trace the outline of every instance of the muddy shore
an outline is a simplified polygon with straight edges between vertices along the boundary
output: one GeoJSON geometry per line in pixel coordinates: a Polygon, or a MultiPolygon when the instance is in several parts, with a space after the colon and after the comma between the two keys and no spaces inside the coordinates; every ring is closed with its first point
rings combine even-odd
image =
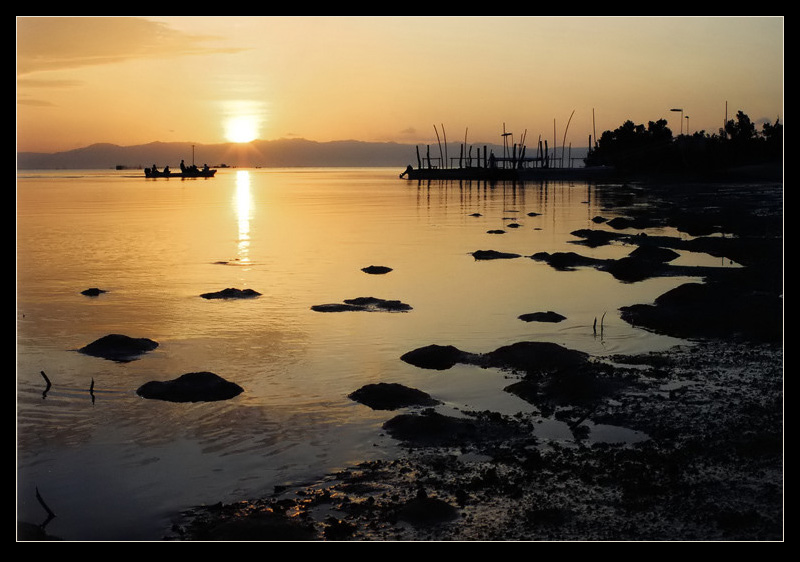
{"type": "MultiPolygon", "coordinates": [[[[201,507],[175,517],[174,527],[165,531],[165,540],[203,540],[510,541],[782,541],[784,536],[783,438],[783,192],[781,183],[743,183],[616,185],[605,188],[616,212],[625,211],[637,227],[672,226],[693,237],[692,244],[744,266],[708,273],[700,287],[687,287],[648,306],[625,309],[623,319],[642,327],[687,339],[687,343],[665,353],[613,357],[536,370],[527,363],[487,365],[507,373],[508,389],[536,406],[536,413],[506,416],[493,412],[465,412],[453,419],[424,406],[388,411],[383,431],[404,444],[404,454],[393,460],[361,463],[306,486],[276,490],[272,496],[201,507]],[[574,441],[566,445],[537,440],[532,430],[544,415],[566,422],[573,431],[574,441]],[[648,437],[635,443],[604,444],[590,439],[594,424],[608,424],[641,432],[648,437]]],[[[671,274],[661,266],[655,274],[671,274]]]]}

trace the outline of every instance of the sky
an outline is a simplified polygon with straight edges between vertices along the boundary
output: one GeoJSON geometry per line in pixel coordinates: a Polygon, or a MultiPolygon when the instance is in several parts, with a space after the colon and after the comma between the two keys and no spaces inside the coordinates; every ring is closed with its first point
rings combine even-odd
{"type": "Polygon", "coordinates": [[[665,118],[674,134],[701,131],[714,133],[740,109],[754,121],[783,122],[784,16],[701,17],[499,16],[331,16],[61,17],[16,16],[17,151],[56,152],[103,142],[129,146],[159,141],[210,144],[258,139],[303,138],[320,142],[339,140],[435,144],[437,133],[452,142],[501,143],[503,131],[533,147],[540,139],[576,147],[588,145],[589,136],[615,129],[628,120],[640,125],[665,118]]]}

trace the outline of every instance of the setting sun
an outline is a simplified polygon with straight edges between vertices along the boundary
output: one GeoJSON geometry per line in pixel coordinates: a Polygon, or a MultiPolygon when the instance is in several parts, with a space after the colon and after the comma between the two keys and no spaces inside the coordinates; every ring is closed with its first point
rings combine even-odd
{"type": "Polygon", "coordinates": [[[225,125],[225,136],[228,141],[236,143],[247,143],[257,139],[259,134],[258,127],[258,121],[256,117],[252,116],[240,116],[228,118],[225,125]]]}

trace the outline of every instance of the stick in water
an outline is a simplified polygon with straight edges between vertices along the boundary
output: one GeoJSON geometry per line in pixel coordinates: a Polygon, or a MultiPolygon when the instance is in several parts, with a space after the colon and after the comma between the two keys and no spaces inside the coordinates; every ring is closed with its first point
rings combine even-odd
{"type": "Polygon", "coordinates": [[[43,377],[46,383],[46,387],[43,393],[43,398],[45,398],[52,385],[51,386],[51,382],[47,376],[44,371],[40,371],[41,376],[43,377]]]}

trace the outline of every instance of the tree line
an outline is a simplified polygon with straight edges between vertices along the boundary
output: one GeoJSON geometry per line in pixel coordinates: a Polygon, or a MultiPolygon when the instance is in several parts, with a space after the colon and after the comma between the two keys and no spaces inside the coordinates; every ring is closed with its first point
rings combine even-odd
{"type": "Polygon", "coordinates": [[[584,161],[587,166],[610,166],[623,172],[661,173],[692,172],[700,173],[747,165],[781,162],[783,155],[783,126],[778,118],[774,124],[764,123],[761,132],[744,112],[738,111],[734,119],[727,121],[717,133],[707,135],[704,130],[675,137],[664,119],[638,125],[629,120],[615,130],[603,132],[584,161]]]}

